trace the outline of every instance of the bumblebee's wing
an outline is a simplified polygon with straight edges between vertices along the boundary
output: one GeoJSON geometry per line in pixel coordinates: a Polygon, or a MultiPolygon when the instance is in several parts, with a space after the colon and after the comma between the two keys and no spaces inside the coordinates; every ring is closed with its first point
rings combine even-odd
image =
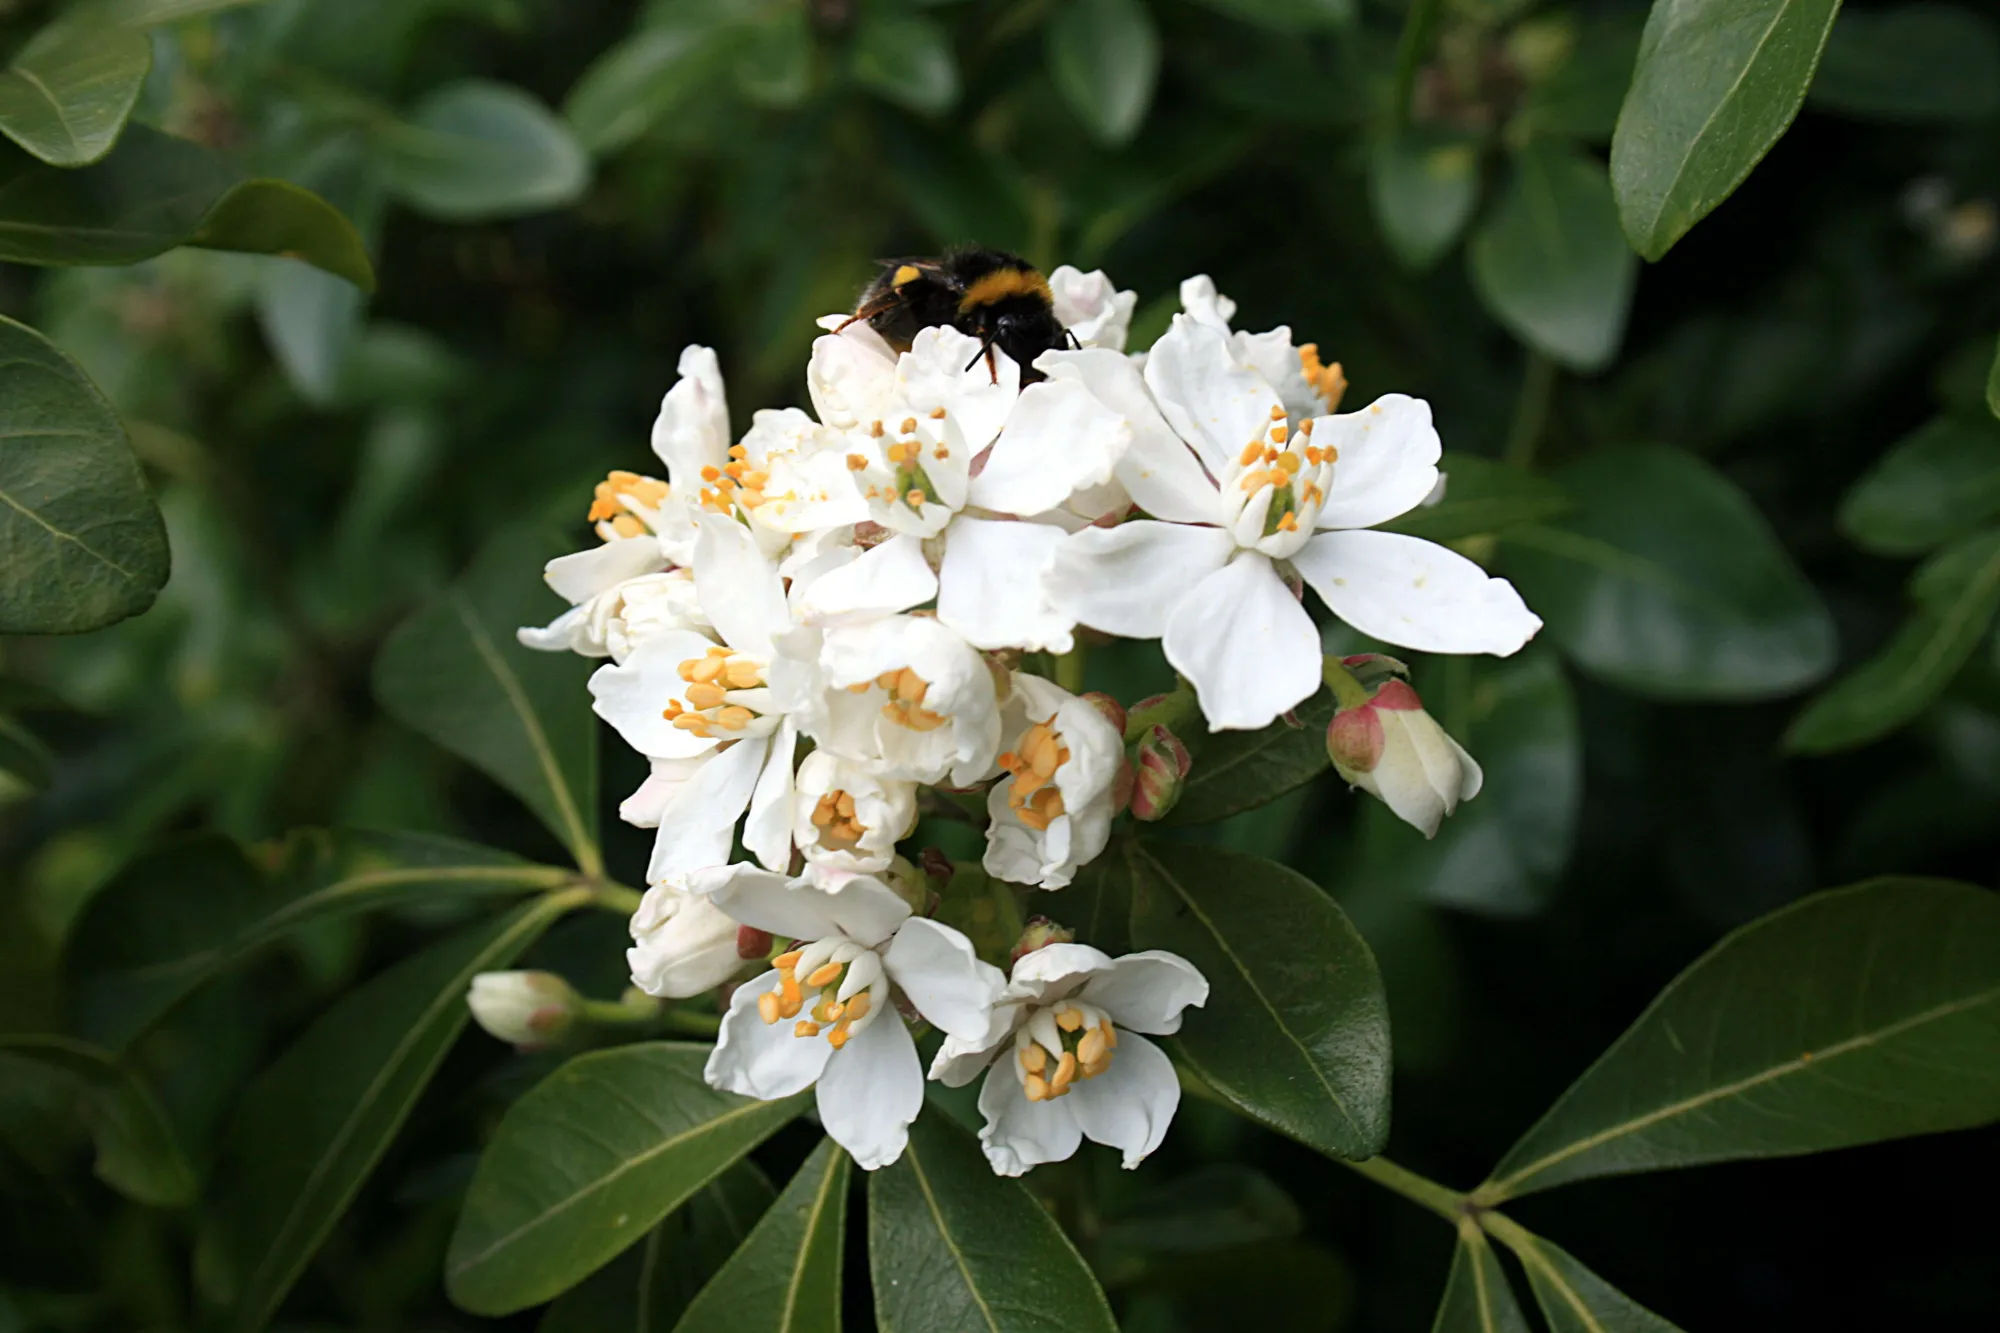
{"type": "Polygon", "coordinates": [[[935,282],[957,292],[961,286],[937,258],[921,257],[882,258],[876,261],[883,271],[877,283],[887,287],[899,287],[919,277],[935,282]]]}

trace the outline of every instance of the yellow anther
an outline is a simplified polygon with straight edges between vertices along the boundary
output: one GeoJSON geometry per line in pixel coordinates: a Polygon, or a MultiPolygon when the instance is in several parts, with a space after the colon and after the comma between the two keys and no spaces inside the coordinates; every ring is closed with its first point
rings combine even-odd
{"type": "Polygon", "coordinates": [[[949,448],[941,444],[934,449],[933,454],[934,458],[940,461],[947,460],[950,456],[949,448]]]}
{"type": "Polygon", "coordinates": [[[794,1028],[794,1037],[807,1038],[818,1036],[821,1030],[820,1025],[812,1021],[801,1019],[796,1024],[794,1028]]]}
{"type": "Polygon", "coordinates": [[[912,670],[905,668],[898,673],[895,685],[895,693],[899,700],[909,703],[921,703],[926,696],[930,684],[912,670]]]}
{"type": "Polygon", "coordinates": [[[1299,429],[1302,435],[1310,436],[1314,426],[1315,418],[1307,418],[1301,422],[1299,429]]]}
{"type": "Polygon", "coordinates": [[[712,483],[717,482],[722,476],[721,470],[713,465],[706,465],[699,471],[702,480],[712,483]]]}
{"type": "Polygon", "coordinates": [[[1046,1100],[1050,1095],[1049,1084],[1039,1075],[1031,1074],[1024,1079],[1023,1087],[1026,1098],[1031,1102],[1038,1102],[1046,1100]]]}
{"type": "Polygon", "coordinates": [[[780,1016],[780,996],[774,991],[758,995],[757,1008],[763,1022],[768,1025],[775,1024],[780,1016]]]}
{"type": "Polygon", "coordinates": [[[926,492],[921,488],[911,488],[904,497],[909,506],[914,509],[921,508],[926,502],[926,492]]]}
{"type": "Polygon", "coordinates": [[[847,1007],[837,1001],[823,1001],[815,1012],[815,1017],[823,1022],[830,1023],[841,1019],[846,1012],[847,1007]]]}
{"type": "Polygon", "coordinates": [[[1065,1051],[1060,1057],[1056,1069],[1049,1082],[1051,1095],[1060,1096],[1064,1094],[1075,1077],[1078,1069],[1078,1061],[1072,1052],[1065,1051]]]}
{"type": "Polygon", "coordinates": [[[1301,469],[1302,461],[1298,453],[1286,452],[1278,455],[1275,465],[1278,470],[1283,472],[1289,477],[1295,475],[1301,469]]]}
{"type": "Polygon", "coordinates": [[[1269,435],[1271,440],[1278,444],[1284,444],[1288,438],[1288,428],[1283,422],[1270,428],[1269,435]]]}
{"type": "Polygon", "coordinates": [[[1337,362],[1322,365],[1315,342],[1302,345],[1298,348],[1302,373],[1317,394],[1326,401],[1329,412],[1336,407],[1343,396],[1347,384],[1341,364],[1337,362]]]}
{"type": "Polygon", "coordinates": [[[682,713],[672,718],[672,725],[677,729],[688,731],[705,739],[710,736],[709,721],[705,715],[697,713],[682,713]]]}
{"type": "Polygon", "coordinates": [[[850,453],[845,456],[846,465],[849,470],[856,471],[864,470],[868,465],[867,458],[857,453],[850,453]]]}
{"type": "Polygon", "coordinates": [[[718,709],[715,715],[715,723],[727,730],[741,730],[754,720],[756,716],[750,709],[734,705],[718,709]]]}
{"type": "Polygon", "coordinates": [[[1277,524],[1277,531],[1286,532],[1294,532],[1299,528],[1295,511],[1287,510],[1281,516],[1277,524]]]}
{"type": "Polygon", "coordinates": [[[878,420],[871,422],[870,432],[871,438],[881,438],[885,433],[883,423],[878,420]]]}
{"type": "Polygon", "coordinates": [[[803,996],[795,975],[787,969],[780,972],[779,1011],[783,1017],[792,1018],[797,1016],[803,1005],[803,996]]]}
{"type": "Polygon", "coordinates": [[[1076,1052],[1078,1058],[1087,1071],[1091,1065],[1098,1063],[1109,1050],[1103,1033],[1105,1028],[1101,1025],[1088,1030],[1079,1042],[1076,1052]]]}
{"type": "Polygon", "coordinates": [[[859,1021],[869,1013],[872,1007],[871,994],[864,990],[845,1003],[845,1017],[850,1023],[859,1021]]]}
{"type": "Polygon", "coordinates": [[[623,537],[633,537],[642,535],[646,530],[644,524],[630,513],[622,513],[609,520],[615,536],[623,537]]]}
{"type": "Polygon", "coordinates": [[[822,988],[830,984],[840,976],[845,965],[837,962],[828,962],[809,974],[805,980],[808,985],[822,988]]]}
{"type": "Polygon", "coordinates": [[[772,966],[782,971],[795,968],[802,955],[802,950],[794,949],[777,957],[772,960],[772,966]]]}
{"type": "Polygon", "coordinates": [[[737,689],[748,689],[760,686],[764,683],[763,669],[753,660],[742,658],[735,658],[728,661],[723,674],[730,688],[737,689]]]}
{"type": "Polygon", "coordinates": [[[1059,1029],[1069,1032],[1075,1032],[1083,1027],[1083,1015],[1080,1011],[1069,1007],[1056,1015],[1055,1022],[1059,1029]]]}
{"type": "Polygon", "coordinates": [[[1262,455],[1262,443],[1258,440],[1251,440],[1244,448],[1239,457],[1239,467],[1248,467],[1255,463],[1262,455]]]}
{"type": "Polygon", "coordinates": [[[1031,1044],[1021,1049],[1018,1058],[1024,1070],[1031,1074],[1040,1074],[1046,1067],[1048,1058],[1046,1050],[1038,1044],[1031,1044]]]}
{"type": "Polygon", "coordinates": [[[830,1045],[836,1050],[842,1049],[850,1038],[850,1028],[847,1020],[841,1020],[827,1035],[827,1039],[830,1045]]]}
{"type": "Polygon", "coordinates": [[[689,685],[686,692],[688,701],[695,709],[707,709],[716,707],[724,703],[726,695],[725,687],[712,683],[695,683],[689,685]]]}
{"type": "Polygon", "coordinates": [[[1287,413],[1282,405],[1275,405],[1271,408],[1270,415],[1270,419],[1275,422],[1285,420],[1287,413]]]}
{"type": "Polygon", "coordinates": [[[1085,1062],[1081,1064],[1079,1077],[1086,1079],[1093,1078],[1108,1068],[1111,1062],[1111,1058],[1108,1054],[1096,1062],[1085,1062]]]}
{"type": "Polygon", "coordinates": [[[914,433],[918,424],[914,417],[907,417],[902,423],[900,429],[900,434],[907,435],[914,433]]]}
{"type": "Polygon", "coordinates": [[[939,420],[944,419],[947,414],[946,408],[942,406],[938,406],[929,413],[930,419],[939,420]]]}

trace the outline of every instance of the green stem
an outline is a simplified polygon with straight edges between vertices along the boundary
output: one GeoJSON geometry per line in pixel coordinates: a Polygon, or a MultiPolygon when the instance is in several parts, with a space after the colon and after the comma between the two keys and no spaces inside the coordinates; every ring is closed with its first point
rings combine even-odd
{"type": "Polygon", "coordinates": [[[1443,7],[1443,0],[1413,0],[1399,40],[1390,121],[1392,129],[1400,131],[1410,124],[1415,79],[1418,69],[1430,47],[1432,32],[1443,7]]]}
{"type": "Polygon", "coordinates": [[[667,1031],[687,1036],[714,1037],[719,1030],[720,1016],[675,1009],[669,1009],[658,1015],[659,1024],[667,1031]]]}
{"type": "Polygon", "coordinates": [[[1338,707],[1342,710],[1358,707],[1367,704],[1372,696],[1367,689],[1354,674],[1347,669],[1339,657],[1328,654],[1323,660],[1323,679],[1335,698],[1338,707]]]}
{"type": "Polygon", "coordinates": [[[1193,691],[1183,682],[1172,692],[1160,697],[1159,702],[1149,707],[1129,710],[1124,740],[1129,745],[1143,739],[1154,725],[1160,725],[1177,734],[1185,735],[1199,715],[1198,700],[1193,691]]]}
{"type": "Polygon", "coordinates": [[[643,896],[640,891],[611,881],[587,877],[582,886],[589,889],[589,905],[612,914],[628,917],[639,909],[643,896]]]}
{"type": "Polygon", "coordinates": [[[1532,466],[1546,423],[1557,369],[1554,362],[1540,351],[1529,350],[1514,418],[1504,449],[1503,458],[1507,463],[1524,468],[1532,466]]]}
{"type": "Polygon", "coordinates": [[[1342,1165],[1456,1224],[1467,1212],[1466,1196],[1443,1186],[1380,1156],[1360,1161],[1343,1161],[1342,1165]]]}
{"type": "Polygon", "coordinates": [[[1071,652],[1058,656],[1055,660],[1055,684],[1073,694],[1083,693],[1086,655],[1086,646],[1079,642],[1071,652]]]}

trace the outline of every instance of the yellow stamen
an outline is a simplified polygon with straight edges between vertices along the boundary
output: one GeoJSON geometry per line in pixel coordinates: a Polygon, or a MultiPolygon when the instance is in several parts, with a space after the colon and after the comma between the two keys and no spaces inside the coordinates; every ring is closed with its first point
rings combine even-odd
{"type": "Polygon", "coordinates": [[[1020,1051],[1019,1060],[1024,1070],[1031,1074],[1039,1074],[1046,1068],[1048,1056],[1045,1049],[1038,1044],[1031,1044],[1020,1051]]]}
{"type": "Polygon", "coordinates": [[[1038,1102],[1046,1100],[1050,1095],[1049,1084],[1039,1075],[1030,1074],[1024,1081],[1023,1086],[1025,1096],[1029,1102],[1038,1102]]]}
{"type": "Polygon", "coordinates": [[[775,1024],[780,1016],[780,1000],[777,992],[766,992],[758,996],[757,1003],[758,1011],[763,1022],[768,1025],[775,1024]]]}
{"type": "Polygon", "coordinates": [[[866,458],[858,453],[848,453],[844,459],[849,470],[856,471],[864,470],[868,465],[866,458]]]}
{"type": "Polygon", "coordinates": [[[1051,1095],[1060,1096],[1066,1092],[1070,1083],[1074,1080],[1078,1067],[1078,1062],[1074,1053],[1065,1051],[1058,1062],[1056,1070],[1050,1080],[1051,1095]]]}
{"type": "Polygon", "coordinates": [[[905,418],[900,428],[900,433],[904,435],[909,435],[915,432],[918,423],[914,417],[905,418]]]}
{"type": "Polygon", "coordinates": [[[845,1016],[849,1022],[857,1022],[868,1014],[872,1007],[870,992],[863,991],[845,1003],[845,1016]]]}
{"type": "Polygon", "coordinates": [[[698,709],[705,709],[720,706],[724,701],[726,692],[723,687],[710,683],[696,683],[689,686],[686,692],[689,704],[698,709]]]}
{"type": "Polygon", "coordinates": [[[777,957],[772,960],[772,966],[780,971],[793,969],[803,954],[802,950],[794,949],[777,957]]]}
{"type": "Polygon", "coordinates": [[[1083,1024],[1083,1013],[1073,1008],[1064,1010],[1056,1015],[1055,1020],[1057,1027],[1063,1031],[1074,1032],[1082,1028],[1083,1024]]]}
{"type": "Polygon", "coordinates": [[[806,979],[807,984],[816,987],[825,987],[839,977],[845,965],[837,962],[828,962],[809,974],[806,979]]]}
{"type": "Polygon", "coordinates": [[[750,709],[739,706],[732,705],[719,709],[715,715],[715,724],[729,730],[741,730],[754,720],[755,715],[750,709]]]}
{"type": "Polygon", "coordinates": [[[1107,1051],[1102,1024],[1087,1031],[1078,1044],[1076,1052],[1079,1059],[1086,1068],[1092,1064],[1098,1062],[1107,1051]]]}
{"type": "Polygon", "coordinates": [[[927,499],[925,491],[921,488],[912,488],[907,493],[905,498],[910,507],[914,509],[923,507],[927,499]]]}
{"type": "Polygon", "coordinates": [[[795,1037],[807,1038],[818,1036],[821,1030],[820,1025],[809,1020],[801,1020],[797,1022],[794,1029],[795,1037]]]}

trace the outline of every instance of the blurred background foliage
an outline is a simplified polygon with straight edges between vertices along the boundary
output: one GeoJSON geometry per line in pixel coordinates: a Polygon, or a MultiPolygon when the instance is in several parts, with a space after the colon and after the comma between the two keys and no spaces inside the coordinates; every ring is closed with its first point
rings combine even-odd
{"type": "MultiPolygon", "coordinates": [[[[1738,191],[1653,264],[1626,243],[1605,160],[1646,15],[1637,1],[1446,0],[1413,24],[1403,0],[667,0],[633,6],[528,0],[134,0],[151,54],[134,122],[210,148],[244,173],[307,186],[353,221],[377,289],[285,257],[182,248],[127,267],[0,267],[0,307],[76,360],[117,409],[167,523],[173,572],[150,611],[90,635],[0,640],[0,1032],[103,1031],[63,987],[65,943],[95,897],[166,902],[161,919],[97,913],[93,941],[212,909],[239,876],[324,854],[295,828],[351,826],[458,835],[541,860],[562,855],[507,794],[374,703],[370,666],[389,631],[513,523],[555,524],[580,544],[590,484],[609,468],[645,466],[645,430],[684,343],[719,348],[735,413],[798,400],[815,315],[848,307],[878,257],[974,242],[1109,273],[1141,294],[1135,344],[1166,325],[1182,276],[1211,273],[1253,330],[1284,321],[1346,367],[1352,404],[1395,390],[1429,399],[1446,445],[1447,499],[1406,521],[1515,579],[1548,628],[1518,660],[1422,663],[1423,696],[1487,768],[1487,789],[1432,842],[1325,782],[1187,834],[1288,861],[1333,892],[1379,953],[1395,1018],[1397,1157],[1446,1181],[1473,1180],[1665,981],[1725,930],[1815,888],[1896,870],[1993,882],[2000,848],[2000,424],[1989,409],[2000,311],[2000,21],[1975,0],[1846,5],[1798,121],[1738,191]]],[[[1601,1272],[1686,1327],[1971,1327],[2000,1315],[1991,1231],[1948,1203],[1996,1165],[1991,1137],[1957,1137],[1582,1187],[1521,1211],[1559,1214],[1601,1272]]],[[[1295,1330],[1428,1328],[1451,1237],[1431,1220],[1305,1151],[1193,1101],[1154,1166],[1130,1178],[1099,1153],[1041,1175],[1130,1329],[1204,1329],[1277,1308],[1295,1330]]],[[[185,1327],[202,1293],[187,1182],[131,1179],[46,1086],[1,1050],[0,1329],[185,1327]]],[[[480,1133],[548,1065],[465,1040],[284,1308],[289,1328],[472,1328],[442,1297],[438,1265],[480,1133]]],[[[182,1005],[133,1052],[202,1173],[244,1084],[330,999],[469,909],[455,900],[318,924],[182,1005]]],[[[621,984],[622,923],[596,916],[561,924],[529,956],[609,995],[621,984]]],[[[1090,683],[1131,700],[1166,683],[1156,653],[1097,654],[1090,683]]],[[[11,225],[34,162],[0,143],[0,258],[26,258],[11,225]]],[[[42,23],[74,5],[0,0],[10,60],[42,23]]],[[[607,823],[612,872],[638,879],[645,835],[607,823]]],[[[520,543],[521,619],[553,615],[520,543]]],[[[602,790],[628,790],[636,759],[605,755],[602,790]]],[[[95,172],[146,146],[135,127],[95,172]]]]}

